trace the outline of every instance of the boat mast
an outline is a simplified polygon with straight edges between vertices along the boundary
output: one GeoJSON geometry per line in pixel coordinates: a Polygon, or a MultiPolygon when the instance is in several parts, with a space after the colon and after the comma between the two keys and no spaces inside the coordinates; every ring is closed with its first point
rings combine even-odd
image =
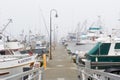
{"type": "Polygon", "coordinates": [[[78,26],[77,29],[77,33],[76,38],[77,36],[77,41],[79,41],[80,33],[80,21],[77,26],[78,26]]]}
{"type": "Polygon", "coordinates": [[[97,26],[100,28],[99,32],[101,35],[102,31],[102,25],[101,16],[98,16],[97,26]]]}

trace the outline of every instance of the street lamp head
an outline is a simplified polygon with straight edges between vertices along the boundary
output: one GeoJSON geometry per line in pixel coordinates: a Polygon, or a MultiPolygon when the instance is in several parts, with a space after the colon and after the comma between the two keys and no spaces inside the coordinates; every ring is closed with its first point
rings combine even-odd
{"type": "Polygon", "coordinates": [[[57,12],[55,16],[57,19],[58,15],[57,12]]]}

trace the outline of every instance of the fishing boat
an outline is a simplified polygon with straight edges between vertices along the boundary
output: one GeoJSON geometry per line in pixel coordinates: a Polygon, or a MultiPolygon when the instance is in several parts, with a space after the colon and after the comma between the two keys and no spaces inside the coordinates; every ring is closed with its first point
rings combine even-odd
{"type": "Polygon", "coordinates": [[[105,36],[106,35],[101,32],[101,27],[97,26],[93,26],[89,27],[89,28],[86,34],[82,34],[80,35],[80,39],[81,40],[77,41],[76,45],[91,44],[89,43],[93,44],[96,43],[98,38],[101,38],[105,36]]]}
{"type": "MultiPolygon", "coordinates": [[[[97,43],[97,39],[100,38],[105,37],[103,36],[107,36],[106,35],[103,30],[103,24],[101,22],[101,18],[102,17],[98,16],[98,20],[92,24],[92,25],[87,28],[86,27],[87,26],[85,26],[85,28],[83,32],[80,33],[79,31],[79,35],[78,33],[79,37],[78,35],[79,39],[76,43],[76,45],[90,44],[90,43],[94,44],[97,43]]],[[[84,25],[86,25],[87,24],[86,23],[85,21],[84,25]]]]}
{"type": "Polygon", "coordinates": [[[35,49],[35,53],[42,54],[47,52],[47,44],[46,43],[41,41],[37,41],[36,44],[35,49]]]}
{"type": "Polygon", "coordinates": [[[45,36],[43,35],[39,35],[35,36],[35,48],[33,49],[34,53],[41,55],[44,53],[48,53],[48,50],[49,46],[47,41],[46,40],[45,36]]]}
{"type": "Polygon", "coordinates": [[[22,54],[18,51],[8,50],[10,49],[5,49],[1,51],[0,52],[0,66],[1,64],[0,69],[0,78],[3,78],[8,76],[13,75],[17,73],[23,72],[23,69],[26,67],[30,67],[31,64],[35,63],[35,61],[36,55],[31,55],[31,53],[22,54]]]}
{"type": "Polygon", "coordinates": [[[25,46],[24,48],[24,45],[17,40],[10,40],[12,41],[7,41],[5,42],[5,46],[6,48],[14,51],[19,51],[17,50],[21,51],[24,50],[25,46]]]}
{"type": "Polygon", "coordinates": [[[105,42],[100,42],[96,43],[96,45],[88,52],[84,55],[84,58],[79,56],[78,63],[79,61],[81,65],[82,64],[85,66],[89,64],[89,68],[92,69],[106,71],[106,72],[108,71],[108,73],[111,69],[112,71],[114,67],[115,72],[118,72],[116,71],[117,69],[119,74],[120,70],[120,58],[119,60],[120,56],[120,41],[117,41],[113,39],[112,40],[105,42]],[[87,64],[85,63],[88,62],[87,64]],[[108,70],[109,69],[109,71],[108,70]]]}
{"type": "MultiPolygon", "coordinates": [[[[81,56],[78,55],[77,60],[78,62],[77,63],[79,67],[80,69],[81,67],[80,72],[81,80],[87,79],[85,80],[99,79],[103,77],[103,76],[107,76],[108,74],[112,75],[113,74],[113,75],[117,75],[115,74],[119,75],[120,71],[120,41],[116,40],[111,38],[112,39],[110,39],[106,41],[96,43],[96,45],[94,45],[94,47],[86,53],[85,54],[85,55],[81,57],[81,56]],[[112,74],[111,74],[109,73],[113,73],[112,74]],[[90,71],[87,71],[88,70],[90,71]]],[[[105,80],[110,80],[108,79],[102,79],[105,80]]],[[[111,78],[109,79],[111,80],[111,78]]]]}
{"type": "Polygon", "coordinates": [[[4,40],[1,35],[0,42],[0,79],[16,74],[24,71],[24,68],[30,68],[31,65],[34,66],[34,64],[36,61],[36,56],[38,55],[32,54],[34,53],[28,52],[24,53],[24,54],[20,52],[20,51],[22,47],[19,42],[15,41],[4,41],[4,40]]]}

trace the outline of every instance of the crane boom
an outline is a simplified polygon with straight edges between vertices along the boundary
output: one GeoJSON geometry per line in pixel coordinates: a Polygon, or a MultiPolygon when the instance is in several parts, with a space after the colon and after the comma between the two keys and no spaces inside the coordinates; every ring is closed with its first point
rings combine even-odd
{"type": "Polygon", "coordinates": [[[5,25],[4,26],[4,27],[1,31],[2,34],[3,32],[12,21],[12,19],[7,19],[10,21],[5,25]]]}

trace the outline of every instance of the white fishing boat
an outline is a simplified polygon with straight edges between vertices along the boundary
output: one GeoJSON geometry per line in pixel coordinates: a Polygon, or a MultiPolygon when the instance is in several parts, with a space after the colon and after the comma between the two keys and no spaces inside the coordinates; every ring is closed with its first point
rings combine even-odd
{"type": "Polygon", "coordinates": [[[98,41],[95,39],[101,38],[107,35],[105,34],[103,28],[103,24],[101,22],[101,18],[102,17],[98,16],[98,20],[94,23],[88,28],[87,29],[85,25],[85,31],[81,32],[82,33],[79,32],[78,36],[79,34],[78,38],[80,39],[76,42],[76,45],[91,44],[90,43],[94,44],[98,41]]]}
{"type": "Polygon", "coordinates": [[[23,46],[21,46],[21,44],[17,41],[4,41],[4,40],[1,35],[0,42],[0,79],[13,75],[18,73],[23,72],[26,67],[29,68],[32,66],[34,66],[34,63],[36,63],[36,56],[38,56],[32,53],[33,52],[28,52],[24,53],[24,54],[20,52],[20,51],[23,46]]]}
{"type": "Polygon", "coordinates": [[[36,35],[34,39],[35,43],[35,48],[33,49],[34,53],[41,55],[44,53],[47,53],[48,51],[49,46],[47,40],[46,42],[46,37],[43,35],[37,35],[37,37],[36,35]]]}
{"type": "Polygon", "coordinates": [[[47,50],[47,44],[41,41],[37,41],[36,44],[35,48],[35,52],[39,54],[41,53],[45,53],[47,50]]]}
{"type": "Polygon", "coordinates": [[[25,53],[27,54],[22,54],[18,51],[14,51],[16,52],[9,50],[5,50],[3,51],[4,50],[0,51],[0,79],[8,76],[13,75],[19,73],[24,71],[22,70],[26,67],[29,67],[35,63],[35,61],[36,55],[31,55],[31,53],[29,54],[25,53]]]}
{"type": "Polygon", "coordinates": [[[5,47],[8,49],[16,51],[20,50],[18,51],[20,51],[24,49],[25,48],[23,44],[22,45],[19,41],[15,40],[11,40],[13,41],[8,41],[5,43],[5,47]]]}

